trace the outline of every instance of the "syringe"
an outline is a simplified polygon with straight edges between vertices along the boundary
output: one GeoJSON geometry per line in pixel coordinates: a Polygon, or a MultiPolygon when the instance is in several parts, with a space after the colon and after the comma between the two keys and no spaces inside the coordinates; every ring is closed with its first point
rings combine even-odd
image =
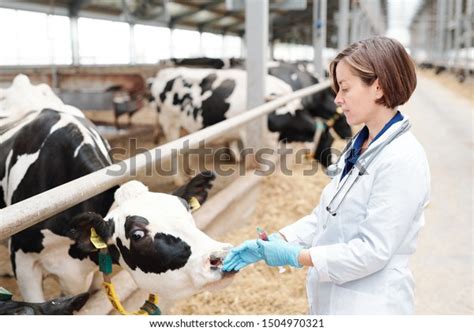
{"type": "MultiPolygon", "coordinates": [[[[258,238],[264,241],[269,241],[268,236],[265,230],[259,226],[256,229],[258,236],[258,238]]],[[[284,267],[280,266],[277,268],[279,269],[279,273],[283,273],[287,270],[284,267]]]]}

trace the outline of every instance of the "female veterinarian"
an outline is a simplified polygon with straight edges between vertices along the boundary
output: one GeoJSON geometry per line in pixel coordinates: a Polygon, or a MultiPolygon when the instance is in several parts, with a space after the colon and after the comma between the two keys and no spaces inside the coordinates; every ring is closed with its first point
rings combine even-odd
{"type": "Polygon", "coordinates": [[[270,266],[310,267],[306,285],[311,314],[409,314],[414,312],[414,279],[408,267],[409,257],[415,252],[418,232],[424,223],[423,209],[428,203],[430,187],[430,176],[427,160],[423,148],[411,132],[409,118],[398,111],[397,107],[407,102],[416,86],[416,76],[414,64],[402,45],[395,40],[384,37],[377,37],[354,43],[340,53],[330,65],[333,87],[336,93],[335,103],[342,108],[350,125],[364,125],[347,146],[337,163],[328,168],[328,174],[332,171],[333,179],[323,190],[319,204],[310,214],[270,236],[269,241],[249,240],[232,250],[224,260],[223,271],[237,270],[263,259],[270,266]]]}

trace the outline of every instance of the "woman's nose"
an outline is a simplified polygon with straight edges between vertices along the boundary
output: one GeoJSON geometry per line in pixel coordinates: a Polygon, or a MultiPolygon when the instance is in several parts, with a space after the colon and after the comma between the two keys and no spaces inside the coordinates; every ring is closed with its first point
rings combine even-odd
{"type": "Polygon", "coordinates": [[[335,98],[334,101],[337,106],[341,106],[343,102],[341,95],[340,97],[340,93],[338,90],[338,93],[337,93],[335,98]]]}

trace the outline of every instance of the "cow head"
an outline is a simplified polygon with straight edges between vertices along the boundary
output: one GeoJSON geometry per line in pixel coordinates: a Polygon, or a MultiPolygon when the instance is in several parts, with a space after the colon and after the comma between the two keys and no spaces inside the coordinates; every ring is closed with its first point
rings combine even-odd
{"type": "Polygon", "coordinates": [[[329,89],[320,92],[313,95],[311,106],[307,107],[313,117],[318,117],[323,119],[327,122],[326,124],[334,129],[335,133],[342,139],[348,139],[352,137],[352,131],[350,126],[347,122],[344,114],[341,109],[338,109],[334,102],[335,95],[333,91],[329,89]]]}
{"type": "Polygon", "coordinates": [[[85,251],[94,251],[89,239],[91,226],[106,241],[112,258],[131,274],[139,288],[165,297],[169,300],[177,300],[187,297],[204,289],[213,289],[230,283],[230,277],[221,271],[220,265],[224,256],[231,245],[215,241],[197,228],[187,201],[187,197],[194,196],[201,204],[207,199],[207,191],[211,186],[211,182],[214,178],[213,174],[205,173],[197,176],[186,185],[174,192],[178,195],[150,192],[141,182],[131,181],[123,185],[116,191],[114,205],[105,218],[95,213],[80,214],[73,223],[70,237],[75,240],[79,248],[85,251]]]}

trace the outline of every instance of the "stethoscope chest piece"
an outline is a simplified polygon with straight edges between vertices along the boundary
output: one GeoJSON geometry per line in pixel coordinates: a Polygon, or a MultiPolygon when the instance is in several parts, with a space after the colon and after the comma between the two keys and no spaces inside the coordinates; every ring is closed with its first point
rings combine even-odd
{"type": "Polygon", "coordinates": [[[339,170],[339,169],[336,164],[332,164],[328,166],[326,170],[326,173],[328,177],[333,178],[338,174],[339,170]]]}

